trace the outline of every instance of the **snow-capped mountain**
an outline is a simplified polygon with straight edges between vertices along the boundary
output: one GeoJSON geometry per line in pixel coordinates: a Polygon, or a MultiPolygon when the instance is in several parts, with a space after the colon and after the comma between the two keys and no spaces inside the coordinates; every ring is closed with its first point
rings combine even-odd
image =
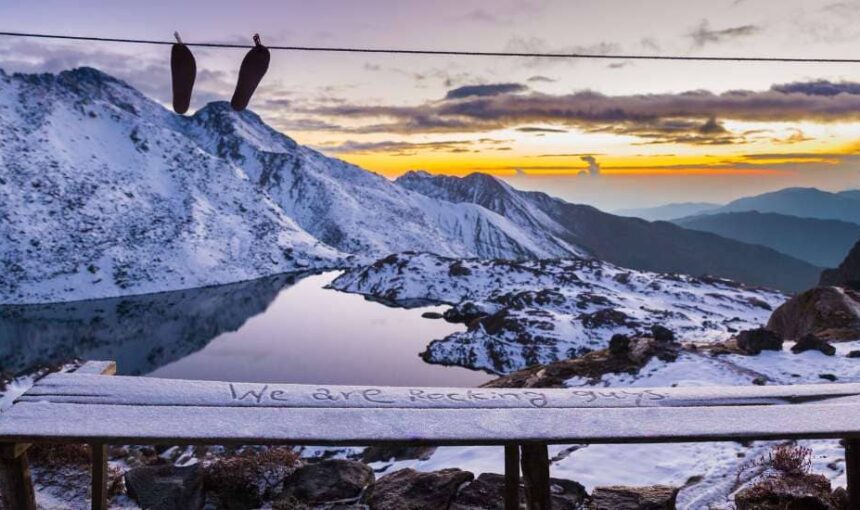
{"type": "Polygon", "coordinates": [[[423,356],[426,361],[481,369],[500,374],[530,366],[572,357],[593,349],[605,348],[614,333],[629,334],[658,325],[667,327],[686,340],[709,342],[725,340],[735,332],[764,325],[773,310],[784,301],[785,296],[773,291],[746,287],[731,281],[627,270],[595,259],[579,258],[516,262],[500,260],[451,259],[424,253],[403,253],[389,256],[366,267],[353,269],[336,279],[331,286],[339,290],[361,294],[402,306],[431,303],[453,305],[445,315],[448,320],[466,323],[469,329],[432,342],[423,356]]]}
{"type": "Polygon", "coordinates": [[[271,129],[251,112],[234,113],[227,103],[211,103],[189,118],[176,116],[126,84],[94,69],[83,68],[54,75],[0,75],[0,232],[0,302],[27,303],[106,297],[220,284],[298,269],[344,266],[346,254],[374,257],[409,249],[432,250],[443,255],[516,258],[558,256],[582,253],[573,245],[557,238],[538,226],[528,228],[476,204],[453,204],[410,191],[376,174],[316,152],[271,129]]]}
{"type": "Polygon", "coordinates": [[[608,214],[588,205],[572,204],[539,192],[520,191],[494,177],[482,174],[472,174],[462,178],[411,171],[397,179],[397,184],[427,196],[459,204],[468,203],[476,204],[503,215],[524,228],[541,225],[556,238],[580,247],[594,257],[622,266],[645,271],[671,272],[695,275],[714,275],[747,283],[791,291],[803,290],[815,284],[820,269],[808,263],[768,248],[725,238],[709,233],[690,230],[665,222],[653,222],[608,214]]]}
{"type": "Polygon", "coordinates": [[[207,152],[183,132],[187,124],[124,83],[95,70],[84,68],[53,75],[0,75],[0,303],[30,303],[106,297],[221,284],[310,267],[343,266],[343,254],[304,231],[238,167],[207,152]]]}

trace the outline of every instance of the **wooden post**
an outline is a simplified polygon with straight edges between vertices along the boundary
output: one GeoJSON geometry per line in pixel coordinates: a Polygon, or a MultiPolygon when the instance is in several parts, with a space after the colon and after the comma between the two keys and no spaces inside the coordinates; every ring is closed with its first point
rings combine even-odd
{"type": "Polygon", "coordinates": [[[522,460],[521,460],[526,497],[526,509],[531,510],[550,510],[550,497],[549,464],[548,448],[546,444],[522,444],[522,460]]]}
{"type": "Polygon", "coordinates": [[[108,510],[107,477],[107,446],[104,444],[96,443],[90,445],[92,458],[92,468],[91,473],[92,477],[91,500],[91,506],[92,510],[108,510]]]}
{"type": "Polygon", "coordinates": [[[849,508],[855,509],[860,507],[860,439],[844,439],[845,447],[846,470],[847,480],[847,490],[849,498],[849,508]]]}
{"type": "Polygon", "coordinates": [[[520,463],[519,446],[515,444],[505,446],[505,480],[504,503],[505,510],[519,510],[520,506],[519,490],[520,480],[520,463]]]}
{"type": "Polygon", "coordinates": [[[35,497],[26,451],[28,444],[17,443],[0,445],[0,510],[36,510],[35,497]]]}

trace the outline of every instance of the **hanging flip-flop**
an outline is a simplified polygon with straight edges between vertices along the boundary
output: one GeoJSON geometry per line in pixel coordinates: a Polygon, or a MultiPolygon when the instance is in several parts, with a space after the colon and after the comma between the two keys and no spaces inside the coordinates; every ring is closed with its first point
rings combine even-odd
{"type": "Polygon", "coordinates": [[[259,34],[255,34],[253,38],[256,46],[250,50],[244,58],[240,68],[237,85],[231,101],[231,105],[235,111],[241,111],[246,108],[254,92],[268,69],[270,58],[270,53],[268,49],[261,44],[260,38],[259,34]]]}
{"type": "Polygon", "coordinates": [[[173,44],[171,52],[171,61],[173,104],[174,111],[179,114],[184,114],[189,108],[194,83],[196,76],[196,62],[194,57],[189,48],[182,41],[177,31],[174,34],[177,42],[173,44]]]}

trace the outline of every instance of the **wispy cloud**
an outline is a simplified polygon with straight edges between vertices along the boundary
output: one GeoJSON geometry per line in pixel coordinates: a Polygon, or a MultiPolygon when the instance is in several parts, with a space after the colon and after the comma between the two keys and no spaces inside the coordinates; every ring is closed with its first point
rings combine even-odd
{"type": "Polygon", "coordinates": [[[718,44],[745,37],[751,36],[757,34],[763,30],[760,26],[752,24],[743,25],[721,29],[711,29],[708,20],[702,20],[696,28],[689,32],[688,37],[692,40],[694,47],[701,48],[710,44],[718,44]]]}

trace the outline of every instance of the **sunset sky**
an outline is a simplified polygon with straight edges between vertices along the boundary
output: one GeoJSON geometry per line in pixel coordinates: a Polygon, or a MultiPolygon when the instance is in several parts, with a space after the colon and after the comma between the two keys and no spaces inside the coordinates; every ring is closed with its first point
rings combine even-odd
{"type": "MultiPolygon", "coordinates": [[[[538,59],[274,52],[270,71],[250,106],[268,122],[302,143],[393,178],[411,168],[458,175],[479,171],[496,174],[522,189],[535,189],[609,210],[677,201],[725,201],[741,196],[789,186],[811,186],[834,190],[860,187],[860,64],[719,63],[631,61],[551,61],[538,59]]],[[[418,49],[860,58],[860,3],[799,0],[559,0],[450,0],[188,1],[0,1],[0,30],[169,40],[177,29],[186,41],[249,42],[252,33],[260,31],[264,44],[383,47],[418,49]]],[[[0,67],[9,72],[57,71],[88,64],[125,80],[166,105],[170,101],[169,48],[126,45],[0,38],[0,67]]],[[[244,50],[194,49],[199,71],[193,106],[230,98],[244,50]]]]}

